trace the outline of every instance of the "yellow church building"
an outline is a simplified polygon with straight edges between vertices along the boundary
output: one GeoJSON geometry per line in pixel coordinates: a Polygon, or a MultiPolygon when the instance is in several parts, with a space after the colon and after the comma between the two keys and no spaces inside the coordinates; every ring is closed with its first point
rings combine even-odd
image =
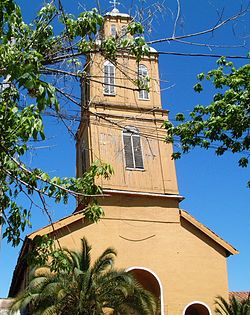
{"type": "MultiPolygon", "coordinates": [[[[10,296],[14,296],[26,283],[26,265],[23,259],[34,236],[48,234],[59,240],[62,247],[73,249],[80,248],[80,240],[84,235],[93,246],[92,253],[93,257],[100,255],[106,247],[113,246],[118,252],[116,266],[133,273],[139,282],[160,300],[160,315],[214,315],[214,298],[219,295],[228,298],[227,257],[238,253],[233,247],[185,211],[180,208],[179,204],[184,198],[179,194],[174,161],[171,158],[172,144],[164,142],[165,133],[162,127],[164,120],[168,119],[168,111],[162,108],[161,100],[157,51],[151,48],[148,56],[143,57],[139,64],[126,52],[120,52],[114,64],[103,57],[102,53],[97,51],[89,54],[85,67],[86,75],[82,82],[82,107],[81,122],[76,136],[77,176],[81,176],[97,158],[114,166],[115,173],[110,180],[97,179],[108,197],[100,197],[99,201],[106,213],[99,223],[92,223],[86,220],[81,211],[54,223],[54,227],[48,226],[26,237],[14,274],[10,290],[10,296]],[[144,84],[140,89],[133,83],[139,78],[144,84]]],[[[114,36],[118,37],[127,36],[126,29],[132,18],[127,14],[121,13],[116,8],[105,15],[103,32],[100,37],[114,36]]]]}

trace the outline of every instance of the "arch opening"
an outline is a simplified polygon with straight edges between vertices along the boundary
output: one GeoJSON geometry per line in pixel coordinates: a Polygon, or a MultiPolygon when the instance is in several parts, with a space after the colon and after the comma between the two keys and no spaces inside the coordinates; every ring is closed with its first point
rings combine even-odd
{"type": "Polygon", "coordinates": [[[195,302],[188,306],[183,314],[184,315],[210,315],[211,313],[206,305],[202,304],[204,303],[195,302]]]}
{"type": "Polygon", "coordinates": [[[127,271],[132,274],[134,277],[143,287],[154,295],[157,302],[157,312],[153,315],[162,315],[164,314],[163,309],[163,300],[162,302],[163,297],[160,283],[159,282],[155,275],[151,272],[147,270],[140,268],[132,268],[127,271]]]}

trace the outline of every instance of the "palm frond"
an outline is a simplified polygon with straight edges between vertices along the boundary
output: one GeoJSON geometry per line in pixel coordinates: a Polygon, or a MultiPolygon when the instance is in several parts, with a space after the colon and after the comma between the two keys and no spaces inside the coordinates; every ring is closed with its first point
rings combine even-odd
{"type": "Polygon", "coordinates": [[[216,314],[225,315],[250,315],[250,301],[249,297],[247,300],[240,301],[233,296],[230,300],[231,301],[226,301],[223,297],[219,296],[217,296],[215,302],[215,312],[216,314]]]}
{"type": "Polygon", "coordinates": [[[114,264],[114,260],[117,254],[117,252],[112,248],[107,248],[95,262],[92,268],[92,273],[96,275],[97,275],[102,272],[106,271],[106,269],[111,268],[114,264]]]}
{"type": "Polygon", "coordinates": [[[50,272],[47,266],[38,267],[33,270],[30,275],[30,282],[25,292],[14,301],[13,310],[24,309],[30,304],[33,315],[52,315],[56,314],[61,315],[74,315],[104,314],[104,309],[114,310],[116,314],[132,314],[149,315],[154,314],[156,309],[156,303],[152,294],[148,292],[136,282],[132,275],[122,270],[118,270],[113,268],[116,251],[112,248],[107,248],[91,267],[90,254],[91,247],[85,238],[82,239],[82,251],[78,252],[67,250],[63,250],[66,258],[71,265],[71,268],[55,272],[50,272]]]}
{"type": "Polygon", "coordinates": [[[82,263],[81,269],[84,271],[88,270],[90,267],[90,262],[91,260],[90,255],[91,247],[88,243],[87,239],[84,237],[80,240],[82,241],[82,245],[81,260],[81,265],[82,263]]]}

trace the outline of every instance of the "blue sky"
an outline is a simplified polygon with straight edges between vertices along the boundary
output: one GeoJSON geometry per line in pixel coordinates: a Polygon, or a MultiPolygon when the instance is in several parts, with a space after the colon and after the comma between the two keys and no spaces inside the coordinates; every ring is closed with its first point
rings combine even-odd
{"type": "MultiPolygon", "coordinates": [[[[220,158],[216,157],[213,151],[202,151],[197,149],[176,162],[180,194],[186,198],[181,204],[181,208],[186,210],[239,250],[241,254],[228,258],[229,289],[235,291],[250,290],[250,273],[249,269],[250,253],[249,249],[250,239],[249,227],[250,223],[250,211],[249,200],[250,190],[245,186],[250,176],[249,167],[243,170],[237,166],[238,157],[227,154],[220,158]]],[[[216,67],[216,58],[167,56],[160,56],[160,71],[162,82],[162,101],[163,107],[170,110],[170,119],[174,119],[174,115],[179,112],[188,113],[195,104],[208,104],[214,93],[209,87],[199,95],[193,91],[193,86],[196,82],[196,74],[216,67]]],[[[50,148],[36,148],[26,157],[29,165],[43,167],[52,175],[75,176],[75,143],[73,137],[69,135],[59,122],[51,118],[45,118],[46,130],[48,139],[45,145],[50,148]]],[[[224,0],[197,1],[182,1],[182,12],[176,33],[180,35],[207,29],[215,25],[222,10],[225,18],[237,12],[244,1],[224,0]]],[[[250,19],[248,15],[242,17],[239,21],[212,34],[199,38],[199,42],[228,45],[240,45],[246,37],[250,19]]],[[[153,20],[152,31],[148,38],[149,40],[172,36],[174,16],[176,9],[176,1],[172,0],[165,3],[165,8],[161,8],[162,12],[157,11],[153,20]]],[[[0,298],[7,295],[12,274],[20,248],[12,249],[3,239],[0,251],[0,298]]],[[[153,46],[159,51],[172,51],[208,53],[226,55],[247,55],[250,46],[224,49],[209,47],[200,47],[169,42],[153,46]]],[[[62,0],[66,12],[77,12],[82,9],[96,7],[96,2],[73,0],[62,0]]],[[[31,8],[30,0],[18,0],[28,21],[44,1],[33,0],[31,8]]],[[[144,13],[154,1],[144,2],[120,0],[119,10],[126,13],[131,7],[133,12],[136,7],[144,6],[144,13]]],[[[56,206],[51,202],[51,210],[55,219],[71,214],[76,204],[72,200],[68,206],[56,206]]],[[[47,223],[46,218],[37,209],[33,214],[33,231],[47,223]]],[[[102,10],[110,10],[109,1],[101,1],[102,10]]],[[[239,66],[248,62],[244,60],[235,62],[239,66]]],[[[72,107],[72,113],[76,114],[79,109],[72,107]]],[[[76,129],[78,123],[76,122],[72,129],[76,129]]],[[[198,38],[192,38],[193,41],[198,42],[198,38]]],[[[69,83],[75,85],[73,81],[69,83]]]]}

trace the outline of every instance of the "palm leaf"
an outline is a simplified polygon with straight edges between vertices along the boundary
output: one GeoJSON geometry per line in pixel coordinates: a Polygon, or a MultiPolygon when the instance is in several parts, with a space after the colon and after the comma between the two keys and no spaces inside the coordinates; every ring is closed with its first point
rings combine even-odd
{"type": "Polygon", "coordinates": [[[132,275],[122,270],[117,270],[113,268],[116,251],[112,248],[107,248],[94,263],[92,268],[91,266],[90,253],[91,247],[85,238],[82,238],[82,252],[78,252],[67,250],[62,250],[71,267],[66,270],[64,269],[58,272],[51,273],[47,266],[38,267],[32,270],[29,278],[30,282],[26,290],[21,296],[17,297],[12,309],[24,309],[30,304],[33,314],[40,315],[83,315],[96,314],[100,315],[104,314],[104,309],[113,309],[115,313],[124,315],[133,313],[143,315],[155,314],[156,304],[154,297],[136,282],[132,275]]]}
{"type": "Polygon", "coordinates": [[[216,314],[225,315],[250,315],[250,302],[249,298],[246,300],[240,301],[238,300],[233,296],[228,303],[223,297],[219,296],[217,296],[215,302],[216,307],[215,308],[215,312],[216,314]]]}
{"type": "Polygon", "coordinates": [[[81,268],[83,271],[87,271],[90,267],[90,255],[91,247],[88,243],[86,238],[84,237],[80,240],[82,241],[82,245],[81,260],[80,259],[81,264],[81,268]]]}
{"type": "Polygon", "coordinates": [[[114,263],[114,259],[117,254],[115,250],[112,248],[107,248],[102,254],[95,262],[92,269],[92,273],[95,275],[97,275],[102,272],[104,272],[107,268],[111,268],[112,267],[114,263]]]}

